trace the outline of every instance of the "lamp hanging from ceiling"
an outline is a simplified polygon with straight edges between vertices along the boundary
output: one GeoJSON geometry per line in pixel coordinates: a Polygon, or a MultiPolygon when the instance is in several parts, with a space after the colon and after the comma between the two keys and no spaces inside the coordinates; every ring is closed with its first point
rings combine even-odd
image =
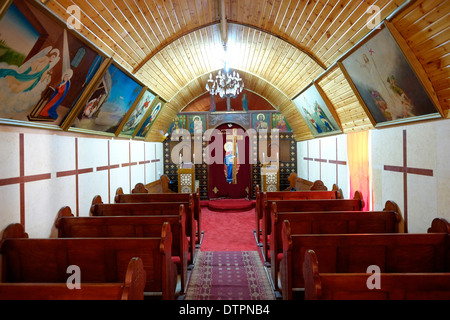
{"type": "Polygon", "coordinates": [[[213,77],[212,73],[207,81],[206,88],[210,93],[212,95],[218,95],[222,98],[234,98],[240,94],[243,90],[244,86],[243,80],[237,72],[233,70],[233,73],[224,71],[226,70],[225,68],[223,73],[220,69],[215,77],[213,77]]]}
{"type": "Polygon", "coordinates": [[[225,2],[225,0],[220,0],[220,19],[222,43],[224,51],[224,66],[223,71],[221,70],[218,71],[217,75],[213,76],[211,73],[208,80],[207,79],[206,90],[212,95],[210,96],[219,95],[222,99],[227,98],[227,110],[231,112],[231,107],[230,98],[235,98],[243,91],[244,85],[244,81],[240,76],[238,72],[234,71],[231,73],[227,67],[227,47],[228,35],[225,2]]]}

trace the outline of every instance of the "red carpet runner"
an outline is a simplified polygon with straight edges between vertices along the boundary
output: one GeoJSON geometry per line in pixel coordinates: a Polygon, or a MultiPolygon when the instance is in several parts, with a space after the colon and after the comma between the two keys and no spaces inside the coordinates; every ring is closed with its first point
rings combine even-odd
{"type": "Polygon", "coordinates": [[[274,300],[275,298],[269,282],[265,273],[259,254],[255,251],[246,252],[242,251],[236,252],[229,251],[225,252],[200,252],[195,265],[186,294],[185,300],[274,300]]]}
{"type": "Polygon", "coordinates": [[[218,212],[210,210],[206,207],[202,207],[202,228],[204,232],[203,241],[201,245],[201,251],[257,251],[258,249],[254,235],[255,223],[254,224],[255,216],[255,209],[251,209],[243,212],[230,212],[228,211],[218,212]]]}

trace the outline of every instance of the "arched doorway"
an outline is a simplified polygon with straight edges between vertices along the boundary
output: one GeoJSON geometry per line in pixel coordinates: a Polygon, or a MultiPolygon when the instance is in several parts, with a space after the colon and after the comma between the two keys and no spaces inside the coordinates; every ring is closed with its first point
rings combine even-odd
{"type": "Polygon", "coordinates": [[[219,152],[223,152],[223,159],[225,156],[225,152],[223,148],[227,140],[227,135],[230,136],[235,128],[237,131],[238,139],[237,143],[239,156],[239,163],[236,175],[237,184],[227,181],[227,173],[225,163],[224,161],[210,164],[209,169],[209,199],[214,199],[227,198],[236,199],[249,198],[251,190],[251,165],[249,159],[249,138],[244,128],[234,123],[227,123],[219,126],[216,129],[222,133],[220,136],[222,148],[219,152]]]}

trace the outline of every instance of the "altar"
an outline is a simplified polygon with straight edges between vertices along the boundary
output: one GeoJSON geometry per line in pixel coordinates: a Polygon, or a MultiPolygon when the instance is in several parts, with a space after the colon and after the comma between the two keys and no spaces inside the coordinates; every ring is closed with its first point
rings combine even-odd
{"type": "Polygon", "coordinates": [[[277,125],[275,120],[279,118],[280,113],[275,111],[217,112],[183,112],[178,114],[175,125],[169,130],[169,135],[164,142],[164,172],[171,180],[176,192],[194,192],[199,188],[201,200],[218,199],[254,199],[256,186],[265,191],[282,190],[289,188],[289,175],[297,171],[297,143],[292,132],[277,125]],[[180,168],[179,154],[172,155],[173,151],[179,152],[177,146],[182,140],[185,145],[183,151],[183,164],[180,168]],[[232,158],[231,167],[227,166],[225,157],[228,151],[238,155],[232,158]],[[208,130],[217,130],[220,134],[220,138],[211,137],[206,134],[208,130]],[[269,148],[276,141],[279,147],[278,154],[269,148]],[[175,132],[187,131],[187,136],[183,138],[177,136],[175,132]],[[224,145],[228,143],[237,147],[237,150],[231,149],[227,151],[224,145]],[[209,156],[213,161],[207,162],[209,156]],[[184,159],[185,153],[190,155],[184,159]],[[263,153],[265,158],[263,162],[263,153]]]}

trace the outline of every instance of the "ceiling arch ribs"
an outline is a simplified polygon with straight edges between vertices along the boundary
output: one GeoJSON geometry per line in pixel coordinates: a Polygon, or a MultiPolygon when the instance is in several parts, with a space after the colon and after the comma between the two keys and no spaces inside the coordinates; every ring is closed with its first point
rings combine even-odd
{"type": "MultiPolygon", "coordinates": [[[[252,57],[252,59],[237,59],[229,66],[234,70],[240,70],[257,75],[269,82],[289,97],[293,97],[301,84],[306,85],[325,70],[306,54],[290,44],[279,38],[256,29],[242,25],[230,24],[229,29],[229,37],[228,41],[229,51],[237,51],[240,57],[252,57]]],[[[223,64],[218,57],[222,49],[220,42],[219,33],[215,32],[220,25],[216,24],[189,33],[168,45],[145,64],[136,75],[142,81],[149,82],[149,86],[162,95],[167,101],[192,80],[199,76],[222,68],[223,64]],[[167,92],[158,91],[155,87],[164,82],[167,92]]]]}

